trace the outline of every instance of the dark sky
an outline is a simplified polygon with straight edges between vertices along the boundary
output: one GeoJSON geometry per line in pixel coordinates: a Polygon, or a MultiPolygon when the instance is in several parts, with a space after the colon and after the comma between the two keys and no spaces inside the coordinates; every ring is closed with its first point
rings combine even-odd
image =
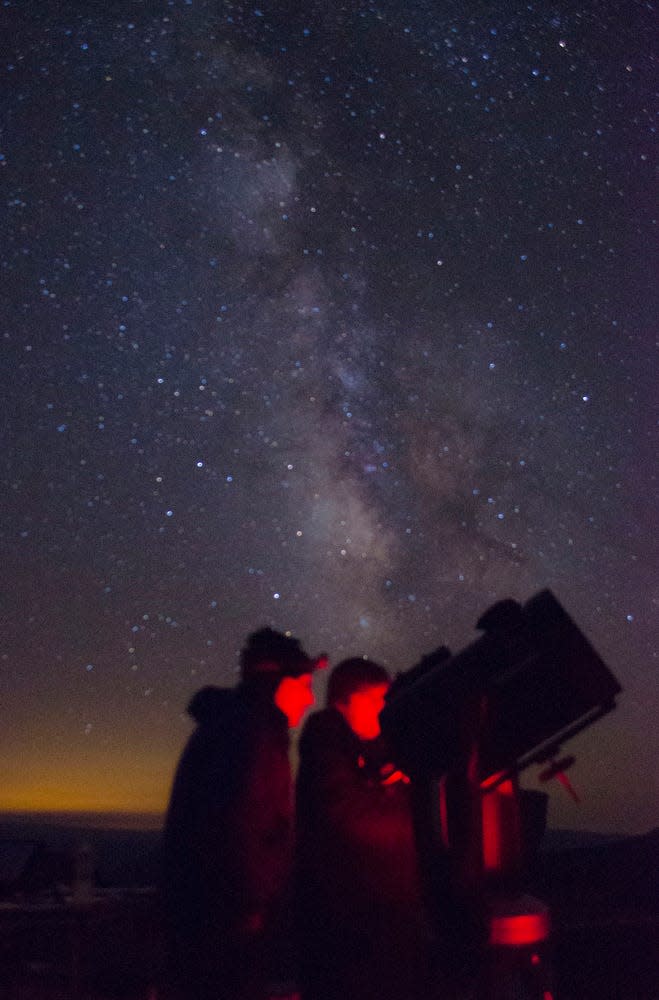
{"type": "Polygon", "coordinates": [[[234,4],[189,0],[99,3],[3,1],[2,9],[0,176],[8,226],[2,245],[3,509],[0,536],[5,593],[1,639],[0,808],[163,808],[178,753],[190,728],[183,711],[191,692],[205,683],[233,683],[238,651],[248,631],[265,624],[295,632],[311,652],[378,657],[395,673],[444,642],[457,651],[473,640],[476,619],[492,601],[551,588],[625,687],[617,710],[569,745],[579,758],[571,777],[585,800],[578,809],[557,789],[552,796],[552,825],[640,833],[657,824],[659,686],[656,657],[656,430],[653,321],[656,317],[654,2],[383,2],[234,4]]]}

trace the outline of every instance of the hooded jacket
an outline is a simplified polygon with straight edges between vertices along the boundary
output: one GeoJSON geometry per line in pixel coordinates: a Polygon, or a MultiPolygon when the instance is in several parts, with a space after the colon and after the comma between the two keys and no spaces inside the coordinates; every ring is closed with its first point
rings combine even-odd
{"type": "Polygon", "coordinates": [[[288,756],[288,725],[285,715],[273,704],[270,694],[258,685],[241,684],[235,689],[206,687],[195,694],[187,710],[198,725],[184,748],[175,776],[164,830],[162,895],[169,940],[181,963],[194,952],[196,962],[228,940],[251,936],[263,930],[288,880],[291,865],[292,837],[291,777],[288,756]]]}

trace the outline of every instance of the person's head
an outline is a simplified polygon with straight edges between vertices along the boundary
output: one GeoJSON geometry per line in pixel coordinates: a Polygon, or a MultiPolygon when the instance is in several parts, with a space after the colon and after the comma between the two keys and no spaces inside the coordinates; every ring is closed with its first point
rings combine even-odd
{"type": "Polygon", "coordinates": [[[313,704],[312,675],[314,670],[326,664],[326,657],[309,657],[303,650],[299,641],[286,634],[265,627],[251,634],[241,653],[241,683],[259,697],[271,699],[286,717],[290,728],[297,727],[307,709],[313,704]]]}
{"type": "Polygon", "coordinates": [[[328,680],[327,697],[328,705],[338,710],[356,735],[364,740],[375,739],[380,733],[379,715],[384,706],[386,694],[391,684],[390,676],[384,667],[373,661],[363,658],[350,658],[339,663],[332,672],[328,680]]]}

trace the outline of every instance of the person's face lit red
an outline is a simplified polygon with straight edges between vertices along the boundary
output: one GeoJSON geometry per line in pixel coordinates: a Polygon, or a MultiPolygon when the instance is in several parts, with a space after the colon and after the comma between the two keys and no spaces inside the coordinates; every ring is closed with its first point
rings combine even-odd
{"type": "Polygon", "coordinates": [[[345,702],[338,703],[337,707],[357,736],[364,740],[376,739],[380,733],[379,715],[384,707],[386,695],[390,685],[383,683],[361,688],[351,694],[345,702]]]}
{"type": "Polygon", "coordinates": [[[296,677],[287,676],[282,679],[275,693],[275,704],[286,715],[290,729],[298,726],[305,712],[314,702],[314,695],[312,689],[312,673],[306,673],[296,677]]]}

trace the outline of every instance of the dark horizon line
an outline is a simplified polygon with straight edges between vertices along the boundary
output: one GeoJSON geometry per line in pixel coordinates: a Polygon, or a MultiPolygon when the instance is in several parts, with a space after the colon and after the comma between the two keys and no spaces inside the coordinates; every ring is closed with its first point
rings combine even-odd
{"type": "Polygon", "coordinates": [[[54,809],[50,810],[38,809],[0,809],[0,822],[46,822],[58,825],[72,824],[77,826],[87,824],[102,824],[104,828],[120,829],[124,823],[124,828],[159,829],[164,825],[165,810],[142,810],[92,809],[54,809]]]}
{"type": "MultiPolygon", "coordinates": [[[[165,811],[145,810],[102,810],[82,809],[58,810],[0,809],[0,823],[38,823],[62,826],[88,827],[92,829],[107,830],[160,831],[164,828],[165,811]]],[[[652,827],[642,832],[633,833],[615,832],[603,832],[595,830],[581,830],[568,827],[548,827],[546,833],[551,838],[574,838],[579,840],[591,838],[603,841],[613,841],[647,837],[657,832],[659,828],[652,827]]]]}

